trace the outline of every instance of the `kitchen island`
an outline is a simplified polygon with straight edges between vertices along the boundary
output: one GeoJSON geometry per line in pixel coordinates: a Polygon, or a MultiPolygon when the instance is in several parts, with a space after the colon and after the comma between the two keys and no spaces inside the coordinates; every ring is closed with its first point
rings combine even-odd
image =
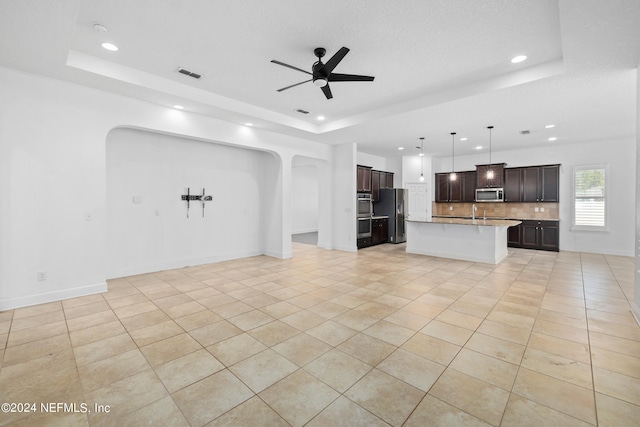
{"type": "Polygon", "coordinates": [[[430,220],[407,220],[407,235],[406,252],[410,253],[477,262],[492,264],[496,264],[503,260],[508,254],[507,245],[507,231],[509,227],[520,225],[521,221],[514,220],[488,219],[438,218],[434,217],[430,220]]]}

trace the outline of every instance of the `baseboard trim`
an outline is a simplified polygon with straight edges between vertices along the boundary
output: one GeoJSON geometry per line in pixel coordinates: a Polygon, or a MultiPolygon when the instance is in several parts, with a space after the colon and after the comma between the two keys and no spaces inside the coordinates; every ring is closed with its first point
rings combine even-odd
{"type": "Polygon", "coordinates": [[[600,248],[576,248],[560,246],[560,252],[580,252],[592,254],[605,255],[621,256],[630,257],[634,257],[635,255],[633,251],[617,250],[608,250],[604,251],[600,248]]]}
{"type": "Polygon", "coordinates": [[[286,252],[272,251],[265,251],[264,255],[280,259],[287,259],[292,258],[293,255],[291,251],[286,252]]]}
{"type": "Polygon", "coordinates": [[[157,264],[151,264],[139,267],[123,269],[108,273],[106,278],[111,279],[158,272],[168,270],[176,269],[193,266],[209,264],[238,259],[256,256],[265,255],[265,253],[258,251],[247,252],[221,255],[192,259],[185,259],[177,261],[159,263],[157,264]]]}
{"type": "Polygon", "coordinates": [[[291,234],[302,234],[309,233],[318,232],[318,229],[316,228],[312,228],[308,229],[302,229],[296,230],[291,232],[291,234]]]}
{"type": "Polygon", "coordinates": [[[0,311],[4,311],[52,302],[95,294],[102,293],[107,291],[107,283],[105,282],[95,284],[82,286],[39,294],[7,299],[0,299],[0,311]]]}
{"type": "Polygon", "coordinates": [[[358,249],[357,246],[340,246],[342,245],[332,248],[335,250],[343,251],[348,252],[357,252],[358,249]]]}

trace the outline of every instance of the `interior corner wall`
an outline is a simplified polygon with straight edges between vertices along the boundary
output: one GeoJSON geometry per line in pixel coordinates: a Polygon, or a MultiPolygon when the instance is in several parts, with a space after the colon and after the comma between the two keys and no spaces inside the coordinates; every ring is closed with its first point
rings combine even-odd
{"type": "Polygon", "coordinates": [[[332,169],[329,161],[297,155],[292,158],[292,189],[291,193],[292,233],[301,232],[318,231],[317,246],[326,249],[333,249],[332,237],[333,207],[332,169]]]}
{"type": "Polygon", "coordinates": [[[108,134],[106,146],[108,258],[107,278],[111,278],[257,255],[263,253],[262,218],[263,170],[267,153],[129,128],[116,128],[108,134]],[[191,200],[187,213],[187,204],[180,196],[187,193],[187,187],[191,195],[202,194],[203,188],[214,200],[203,203],[191,200]]]}
{"type": "Polygon", "coordinates": [[[290,205],[291,168],[284,165],[290,165],[290,158],[282,159],[268,152],[264,157],[264,167],[262,176],[263,182],[263,189],[261,201],[262,205],[262,224],[265,242],[264,254],[278,258],[288,258],[292,257],[291,242],[291,210],[283,208],[290,205]]]}
{"type": "Polygon", "coordinates": [[[356,206],[357,183],[356,178],[357,173],[356,169],[357,155],[355,143],[347,143],[339,145],[333,146],[333,161],[332,188],[334,205],[332,219],[333,249],[353,252],[357,251],[356,206]]]}
{"type": "Polygon", "coordinates": [[[318,232],[319,194],[319,182],[318,178],[319,174],[318,167],[312,164],[296,164],[297,156],[294,160],[292,171],[291,201],[292,209],[292,225],[291,230],[292,234],[314,232],[318,232]]]}

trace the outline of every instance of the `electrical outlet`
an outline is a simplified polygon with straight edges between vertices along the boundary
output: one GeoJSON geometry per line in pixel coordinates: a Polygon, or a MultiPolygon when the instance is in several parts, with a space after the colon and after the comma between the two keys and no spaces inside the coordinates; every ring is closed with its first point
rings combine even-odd
{"type": "Polygon", "coordinates": [[[544,212],[545,210],[544,206],[543,208],[542,206],[540,209],[540,212],[544,212]]]}
{"type": "Polygon", "coordinates": [[[453,210],[453,206],[449,206],[449,210],[452,211],[453,210]]]}
{"type": "Polygon", "coordinates": [[[84,215],[85,221],[92,221],[93,217],[93,216],[92,212],[85,212],[85,217],[84,215]]]}
{"type": "Polygon", "coordinates": [[[37,280],[40,281],[45,281],[47,279],[47,275],[46,272],[38,272],[37,275],[37,280]]]}
{"type": "Polygon", "coordinates": [[[535,212],[539,212],[539,208],[537,207],[535,207],[534,210],[535,212]]]}

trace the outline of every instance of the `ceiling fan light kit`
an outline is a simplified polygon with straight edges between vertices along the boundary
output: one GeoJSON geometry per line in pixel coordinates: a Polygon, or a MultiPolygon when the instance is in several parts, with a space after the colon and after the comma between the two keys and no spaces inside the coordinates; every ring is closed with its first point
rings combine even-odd
{"type": "Polygon", "coordinates": [[[340,49],[324,64],[322,60],[326,53],[326,49],[319,47],[314,50],[314,55],[319,59],[313,65],[310,72],[305,70],[273,59],[272,63],[283,66],[311,75],[312,78],[277,90],[280,92],[311,81],[322,90],[327,99],[332,99],[333,96],[328,82],[368,81],[373,81],[374,77],[370,76],[333,73],[334,68],[339,64],[349,51],[345,46],[340,49]]]}

